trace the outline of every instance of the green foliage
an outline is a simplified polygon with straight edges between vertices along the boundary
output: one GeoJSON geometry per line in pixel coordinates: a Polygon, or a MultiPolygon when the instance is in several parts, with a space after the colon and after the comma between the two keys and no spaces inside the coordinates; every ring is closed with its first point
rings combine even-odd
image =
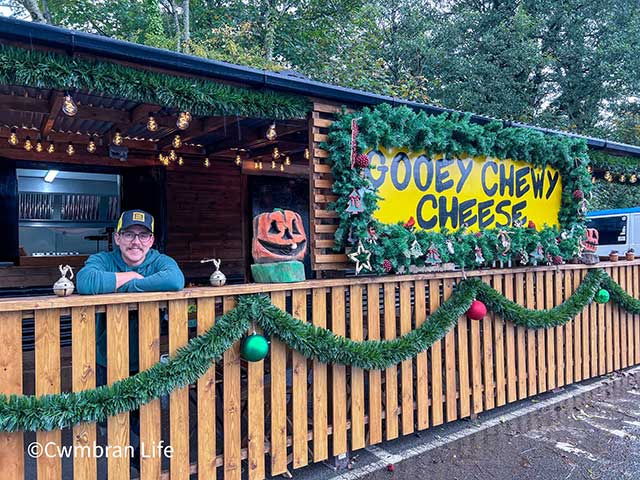
{"type": "MultiPolygon", "coordinates": [[[[337,252],[362,241],[371,252],[372,273],[385,273],[382,264],[385,259],[389,259],[395,272],[407,272],[410,265],[424,266],[427,260],[424,256],[415,258],[405,254],[415,240],[419,243],[424,253],[432,243],[437,247],[443,262],[451,262],[461,267],[477,267],[489,264],[494,260],[520,262],[519,255],[525,252],[529,255],[541,243],[545,254],[545,263],[558,254],[566,260],[575,256],[584,230],[584,216],[579,209],[579,201],[573,197],[573,192],[578,189],[588,194],[591,188],[590,177],[586,168],[588,161],[585,142],[565,137],[545,135],[532,130],[519,128],[504,128],[500,122],[493,122],[483,126],[470,123],[468,117],[446,114],[431,116],[423,112],[417,113],[405,107],[395,108],[385,104],[377,107],[339,116],[329,132],[329,142],[322,147],[329,151],[334,179],[333,190],[339,198],[332,206],[339,214],[340,224],[335,234],[337,252]],[[357,215],[347,212],[348,198],[353,189],[370,188],[370,182],[359,168],[351,168],[351,118],[359,117],[358,149],[363,151],[380,146],[387,148],[404,147],[414,152],[425,151],[428,156],[442,153],[449,157],[488,155],[500,159],[518,159],[539,168],[548,165],[559,170],[563,181],[561,206],[558,218],[562,231],[554,227],[545,226],[541,231],[513,226],[502,228],[515,243],[507,253],[500,244],[497,230],[486,230],[481,237],[462,231],[452,233],[408,230],[403,224],[385,225],[373,218],[379,196],[374,192],[368,192],[363,200],[365,210],[357,215]],[[481,247],[486,262],[479,266],[475,260],[475,247],[481,247]],[[369,228],[374,229],[379,239],[378,243],[369,242],[369,228]],[[446,247],[447,239],[451,240],[455,250],[452,255],[446,247]]],[[[530,257],[528,263],[533,264],[540,261],[530,257]]]]}
{"type": "Polygon", "coordinates": [[[32,431],[68,428],[80,422],[94,422],[103,420],[107,417],[135,409],[150,401],[196,381],[248,330],[252,322],[305,357],[327,363],[334,363],[366,369],[384,369],[408,359],[427,349],[436,341],[444,337],[467,310],[475,298],[484,302],[488,309],[519,326],[536,329],[560,326],[570,321],[587,305],[592,302],[599,288],[608,289],[612,301],[628,312],[634,314],[640,313],[640,301],[631,297],[601,269],[593,269],[587,274],[582,283],[565,302],[549,310],[529,310],[510,300],[477,278],[461,280],[450,297],[419,327],[393,340],[354,341],[298,319],[273,305],[265,294],[240,297],[237,307],[216,320],[215,324],[205,333],[192,339],[165,363],[160,362],[149,369],[110,385],[79,392],[40,396],[0,396],[0,431],[32,431]]]}
{"type": "Polygon", "coordinates": [[[309,100],[299,96],[235,87],[218,83],[163,74],[100,61],[94,61],[35,50],[26,50],[6,45],[0,45],[0,84],[9,84],[29,86],[37,88],[74,89],[89,90],[109,96],[189,111],[196,115],[235,115],[252,117],[284,119],[305,117],[310,108],[309,100]]]}
{"type": "Polygon", "coordinates": [[[601,210],[623,208],[631,208],[640,206],[640,189],[637,184],[631,185],[627,183],[623,184],[615,182],[610,183],[603,180],[597,180],[592,189],[593,197],[590,203],[590,210],[601,210]]]}

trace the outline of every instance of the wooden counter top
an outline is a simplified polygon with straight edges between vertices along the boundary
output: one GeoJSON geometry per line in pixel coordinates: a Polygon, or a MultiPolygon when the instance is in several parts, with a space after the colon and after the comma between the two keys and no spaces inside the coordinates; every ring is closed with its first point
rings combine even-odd
{"type": "MultiPolygon", "coordinates": [[[[409,275],[363,276],[335,279],[321,280],[310,280],[296,283],[264,284],[253,283],[240,285],[232,285],[220,287],[204,287],[186,288],[177,292],[123,293],[90,296],[74,295],[62,298],[54,296],[26,297],[0,299],[0,312],[49,309],[54,308],[67,308],[94,305],[102,306],[112,304],[135,303],[184,299],[208,298],[222,296],[251,294],[268,292],[339,286],[360,285],[372,283],[382,284],[400,281],[408,281],[438,278],[451,278],[474,277],[501,274],[509,274],[546,271],[579,270],[598,268],[636,266],[640,264],[640,259],[632,261],[602,262],[595,265],[570,264],[559,266],[554,266],[476,270],[468,272],[454,271],[409,275]]],[[[0,269],[1,278],[3,269],[0,269]]]]}

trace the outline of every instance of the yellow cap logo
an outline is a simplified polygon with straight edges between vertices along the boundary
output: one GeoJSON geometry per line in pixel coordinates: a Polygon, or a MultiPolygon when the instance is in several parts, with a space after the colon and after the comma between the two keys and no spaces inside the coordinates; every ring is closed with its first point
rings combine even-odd
{"type": "Polygon", "coordinates": [[[135,221],[145,222],[145,214],[141,212],[133,212],[132,217],[134,222],[135,221]]]}

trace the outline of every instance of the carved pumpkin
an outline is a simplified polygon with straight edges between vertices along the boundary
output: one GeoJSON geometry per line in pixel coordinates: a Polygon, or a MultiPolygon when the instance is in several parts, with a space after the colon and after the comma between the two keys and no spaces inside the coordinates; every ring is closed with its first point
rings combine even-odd
{"type": "Polygon", "coordinates": [[[256,263],[269,263],[294,260],[301,260],[305,257],[307,240],[301,216],[294,211],[277,209],[272,212],[263,213],[253,218],[253,232],[252,255],[256,263]]]}
{"type": "Polygon", "coordinates": [[[597,247],[599,242],[599,233],[597,229],[589,228],[585,231],[586,237],[583,242],[583,247],[585,252],[591,253],[595,253],[597,251],[597,247]]]}

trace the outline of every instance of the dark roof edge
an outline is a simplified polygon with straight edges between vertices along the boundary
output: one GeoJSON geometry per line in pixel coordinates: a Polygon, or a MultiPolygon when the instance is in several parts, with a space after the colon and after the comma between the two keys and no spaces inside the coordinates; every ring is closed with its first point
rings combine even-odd
{"type": "MultiPolygon", "coordinates": [[[[77,53],[86,53],[103,58],[130,62],[145,67],[149,66],[213,78],[245,83],[254,87],[263,87],[285,92],[315,97],[352,104],[371,105],[382,103],[389,103],[395,106],[401,105],[435,114],[455,111],[450,109],[405,100],[347,88],[301,78],[286,77],[277,73],[184,54],[109,38],[83,32],[79,32],[43,24],[28,22],[7,17],[0,17],[0,38],[9,41],[66,50],[69,54],[77,53]]],[[[506,125],[537,130],[547,134],[553,134],[585,139],[589,148],[619,155],[640,156],[640,147],[572,133],[549,129],[521,123],[504,121],[506,125]]],[[[481,115],[471,114],[471,120],[476,123],[485,124],[495,119],[481,115]]]]}

